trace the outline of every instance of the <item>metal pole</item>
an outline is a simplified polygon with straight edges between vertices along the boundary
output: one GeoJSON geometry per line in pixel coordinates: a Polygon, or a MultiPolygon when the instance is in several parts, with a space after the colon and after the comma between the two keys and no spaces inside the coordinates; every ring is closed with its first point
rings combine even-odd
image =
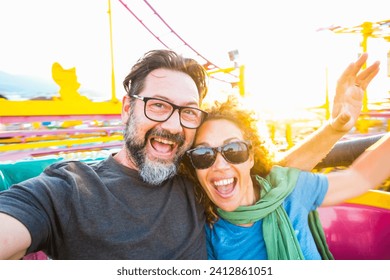
{"type": "MultiPolygon", "coordinates": [[[[370,22],[364,22],[362,25],[362,31],[363,39],[361,43],[362,51],[363,53],[367,52],[367,43],[368,37],[372,35],[373,30],[372,29],[372,23],[370,22]]],[[[363,105],[362,112],[368,112],[368,101],[367,90],[364,91],[363,101],[363,105]]],[[[366,63],[364,63],[364,64],[362,67],[363,70],[366,69],[366,63]]]]}
{"type": "Polygon", "coordinates": [[[117,102],[118,100],[116,97],[115,81],[114,66],[113,44],[112,33],[112,19],[111,6],[111,2],[112,1],[108,0],[108,11],[109,19],[110,37],[110,44],[111,62],[111,92],[112,96],[111,97],[111,101],[117,102]]]}

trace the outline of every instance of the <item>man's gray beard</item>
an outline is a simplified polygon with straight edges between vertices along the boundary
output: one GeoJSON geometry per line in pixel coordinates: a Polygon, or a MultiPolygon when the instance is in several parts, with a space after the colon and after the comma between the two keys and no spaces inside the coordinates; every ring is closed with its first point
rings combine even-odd
{"type": "Polygon", "coordinates": [[[133,114],[132,110],[131,110],[128,122],[126,124],[124,135],[127,152],[128,156],[136,165],[138,167],[140,176],[143,180],[143,181],[152,185],[158,185],[166,180],[171,178],[176,175],[179,162],[182,155],[177,154],[172,162],[167,162],[163,160],[159,159],[150,160],[146,155],[145,150],[146,140],[149,134],[153,131],[149,131],[145,136],[145,139],[137,139],[137,125],[138,123],[133,114]]]}
{"type": "Polygon", "coordinates": [[[140,170],[140,175],[143,180],[148,183],[154,185],[158,185],[162,183],[164,181],[171,178],[175,175],[176,175],[177,169],[177,164],[176,162],[168,164],[161,163],[159,162],[151,161],[148,159],[146,159],[140,170]]]}

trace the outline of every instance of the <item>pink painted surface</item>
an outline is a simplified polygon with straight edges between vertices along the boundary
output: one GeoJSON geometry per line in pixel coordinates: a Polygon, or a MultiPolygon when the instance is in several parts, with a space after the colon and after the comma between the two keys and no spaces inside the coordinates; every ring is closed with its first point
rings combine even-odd
{"type": "Polygon", "coordinates": [[[321,221],[330,250],[335,258],[337,260],[390,260],[390,210],[381,208],[362,205],[345,203],[341,205],[330,207],[322,207],[318,209],[319,214],[321,221]]]}
{"type": "Polygon", "coordinates": [[[86,151],[114,149],[122,147],[122,142],[116,142],[114,143],[108,143],[88,145],[82,145],[73,147],[59,148],[49,148],[36,150],[16,151],[5,152],[1,154],[0,161],[19,161],[24,159],[28,159],[36,157],[40,157],[50,155],[54,155],[62,152],[67,153],[82,151],[86,151]]]}
{"type": "Polygon", "coordinates": [[[51,121],[80,120],[120,120],[122,115],[118,114],[109,114],[105,115],[101,114],[102,115],[59,115],[53,116],[49,115],[43,116],[0,116],[0,123],[10,123],[27,122],[47,121],[51,121]]]}
{"type": "Polygon", "coordinates": [[[23,257],[23,260],[48,260],[48,258],[46,254],[41,251],[38,252],[29,254],[23,257]]]}
{"type": "Polygon", "coordinates": [[[108,134],[106,135],[111,135],[112,133],[116,131],[120,131],[120,133],[123,129],[124,128],[117,126],[112,126],[108,127],[89,127],[77,129],[57,129],[35,130],[30,130],[8,131],[0,131],[0,138],[24,137],[33,136],[51,135],[64,134],[72,134],[85,133],[100,132],[104,132],[108,134]]]}

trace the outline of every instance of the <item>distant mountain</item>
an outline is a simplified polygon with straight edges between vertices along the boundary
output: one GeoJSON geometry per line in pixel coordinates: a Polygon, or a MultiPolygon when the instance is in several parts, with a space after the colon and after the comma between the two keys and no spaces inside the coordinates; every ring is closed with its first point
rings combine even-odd
{"type": "MultiPolygon", "coordinates": [[[[15,100],[38,99],[45,98],[49,99],[54,96],[59,96],[59,86],[53,81],[46,80],[35,77],[23,75],[19,75],[11,74],[0,70],[0,94],[4,96],[10,100],[15,100]]],[[[83,95],[92,100],[97,101],[102,101],[102,93],[97,91],[81,87],[78,91],[81,95],[83,95]]]]}
{"type": "Polygon", "coordinates": [[[30,99],[40,97],[45,97],[49,98],[53,96],[57,96],[59,88],[54,82],[45,81],[35,77],[20,75],[16,75],[0,71],[0,94],[1,94],[11,100],[18,99],[30,99]]]}

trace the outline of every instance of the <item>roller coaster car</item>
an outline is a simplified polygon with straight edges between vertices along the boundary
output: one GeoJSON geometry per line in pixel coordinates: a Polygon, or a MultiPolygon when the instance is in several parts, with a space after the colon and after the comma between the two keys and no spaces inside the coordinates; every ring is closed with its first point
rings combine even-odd
{"type": "Polygon", "coordinates": [[[318,210],[321,221],[329,248],[336,260],[390,260],[390,192],[380,191],[371,191],[358,198],[336,206],[328,207],[320,207],[318,210]]]}
{"type": "MultiPolygon", "coordinates": [[[[371,190],[362,196],[349,200],[342,204],[331,207],[320,207],[318,210],[320,218],[330,250],[336,259],[347,259],[351,260],[362,259],[368,260],[375,259],[390,259],[390,192],[384,191],[371,190]]],[[[315,168],[319,169],[338,166],[348,166],[363,152],[370,146],[380,139],[385,134],[376,134],[338,142],[332,150],[315,168]]]]}

